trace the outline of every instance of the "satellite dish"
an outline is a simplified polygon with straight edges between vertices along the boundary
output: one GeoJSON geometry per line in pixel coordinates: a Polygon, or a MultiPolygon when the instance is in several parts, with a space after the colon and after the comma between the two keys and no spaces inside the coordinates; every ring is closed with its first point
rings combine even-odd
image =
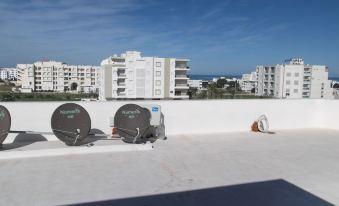
{"type": "Polygon", "coordinates": [[[146,109],[138,105],[134,104],[127,104],[117,109],[119,110],[115,113],[114,120],[114,126],[117,130],[117,132],[123,141],[130,143],[142,143],[147,141],[145,134],[150,127],[150,121],[151,115],[148,109],[146,109]]]}
{"type": "Polygon", "coordinates": [[[82,140],[84,140],[89,134],[91,127],[91,120],[89,115],[87,111],[81,106],[77,104],[73,103],[67,103],[60,106],[53,112],[51,120],[51,124],[52,130],[55,136],[59,139],[64,142],[68,145],[80,145],[82,140]]]}
{"type": "Polygon", "coordinates": [[[0,149],[2,146],[2,144],[8,135],[9,131],[10,131],[11,123],[11,117],[9,112],[5,106],[0,105],[0,149]]]}

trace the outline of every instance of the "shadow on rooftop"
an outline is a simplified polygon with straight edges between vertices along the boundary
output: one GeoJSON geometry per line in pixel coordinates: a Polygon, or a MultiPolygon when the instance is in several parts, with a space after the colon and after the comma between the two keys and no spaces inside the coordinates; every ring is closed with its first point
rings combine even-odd
{"type": "Polygon", "coordinates": [[[96,141],[106,138],[104,137],[98,137],[94,135],[100,134],[98,135],[105,134],[103,131],[95,128],[92,128],[90,131],[89,135],[90,133],[90,135],[86,137],[82,142],[81,140],[81,145],[84,145],[96,142],[96,141]]]}
{"type": "Polygon", "coordinates": [[[282,206],[290,206],[294,205],[303,206],[327,206],[332,204],[282,179],[274,180],[261,182],[242,184],[230,186],[219,187],[188,191],[164,194],[128,198],[102,201],[77,204],[75,205],[129,205],[148,206],[183,205],[187,206],[214,205],[218,206],[231,205],[258,205],[263,206],[267,205],[282,206]]]}
{"type": "Polygon", "coordinates": [[[47,139],[41,135],[37,134],[27,134],[21,133],[23,134],[18,134],[15,138],[13,142],[8,144],[3,144],[2,149],[0,149],[1,150],[9,150],[18,148],[26,146],[32,144],[36,142],[45,141],[47,141],[47,139]]]}

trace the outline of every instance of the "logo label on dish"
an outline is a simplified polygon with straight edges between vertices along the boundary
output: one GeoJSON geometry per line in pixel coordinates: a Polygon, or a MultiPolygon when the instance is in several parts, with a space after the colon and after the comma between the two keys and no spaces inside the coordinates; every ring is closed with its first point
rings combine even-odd
{"type": "Polygon", "coordinates": [[[76,114],[80,114],[80,110],[77,108],[76,108],[72,110],[60,110],[60,114],[69,119],[73,119],[76,114]]]}
{"type": "Polygon", "coordinates": [[[127,117],[131,119],[135,118],[135,116],[139,115],[141,112],[137,109],[135,110],[131,110],[127,111],[123,110],[121,113],[126,116],[129,116],[127,117]]]}

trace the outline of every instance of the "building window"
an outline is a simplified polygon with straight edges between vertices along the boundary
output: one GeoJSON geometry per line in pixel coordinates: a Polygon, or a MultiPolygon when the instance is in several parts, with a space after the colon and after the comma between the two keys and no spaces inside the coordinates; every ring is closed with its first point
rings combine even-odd
{"type": "Polygon", "coordinates": [[[298,89],[294,89],[294,93],[298,93],[298,89]]]}
{"type": "Polygon", "coordinates": [[[161,81],[160,80],[156,80],[156,86],[161,86],[161,81]]]}
{"type": "Polygon", "coordinates": [[[295,77],[299,77],[299,73],[295,73],[295,77]]]}
{"type": "Polygon", "coordinates": [[[287,72],[286,76],[289,77],[291,76],[291,73],[289,72],[287,72]]]}
{"type": "Polygon", "coordinates": [[[297,81],[296,79],[294,82],[294,85],[298,85],[299,83],[298,79],[297,81]]]}
{"type": "Polygon", "coordinates": [[[286,85],[290,85],[290,80],[287,80],[286,83],[286,85]]]}
{"type": "Polygon", "coordinates": [[[290,93],[290,89],[288,87],[286,90],[286,93],[290,93]]]}
{"type": "Polygon", "coordinates": [[[161,76],[161,71],[156,71],[156,76],[159,77],[161,76]]]}
{"type": "Polygon", "coordinates": [[[157,89],[156,91],[155,89],[155,94],[157,95],[161,95],[161,90],[157,89]]]}
{"type": "Polygon", "coordinates": [[[156,62],[156,67],[161,67],[161,62],[156,62]]]}

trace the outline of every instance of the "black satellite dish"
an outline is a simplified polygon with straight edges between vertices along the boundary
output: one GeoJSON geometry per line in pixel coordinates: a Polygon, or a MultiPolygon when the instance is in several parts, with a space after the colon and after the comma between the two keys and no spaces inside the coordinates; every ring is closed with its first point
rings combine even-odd
{"type": "Polygon", "coordinates": [[[150,112],[146,109],[138,105],[134,104],[127,104],[117,109],[119,110],[115,113],[114,120],[114,126],[117,130],[117,132],[123,141],[130,143],[143,143],[147,141],[146,137],[150,126],[150,120],[151,116],[150,112]]]}
{"type": "Polygon", "coordinates": [[[88,137],[91,127],[91,120],[89,115],[87,111],[81,106],[77,104],[73,103],[67,103],[60,106],[53,112],[51,120],[51,124],[52,130],[55,136],[59,139],[64,142],[68,145],[80,145],[82,140],[88,137]]]}
{"type": "Polygon", "coordinates": [[[0,105],[0,149],[2,146],[2,144],[8,135],[9,131],[10,133],[11,121],[11,117],[9,112],[5,106],[0,105]]]}

